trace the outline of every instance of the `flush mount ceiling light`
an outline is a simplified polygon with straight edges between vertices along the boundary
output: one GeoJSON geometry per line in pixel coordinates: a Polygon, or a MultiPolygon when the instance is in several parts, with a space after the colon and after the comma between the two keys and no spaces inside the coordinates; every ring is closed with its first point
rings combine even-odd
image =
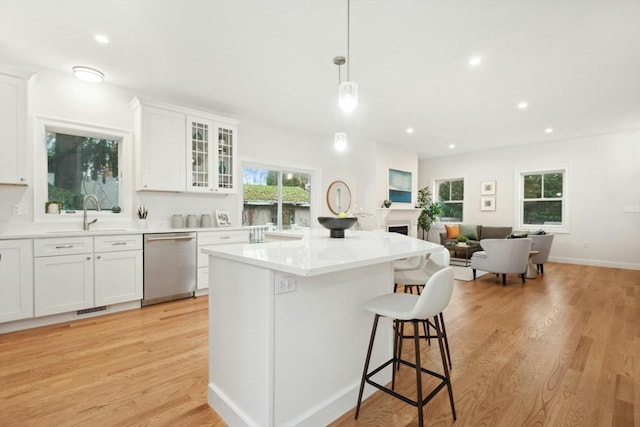
{"type": "Polygon", "coordinates": [[[88,82],[95,83],[101,83],[104,79],[104,75],[101,71],[89,67],[81,66],[74,66],[72,69],[75,76],[81,80],[88,82]]]}
{"type": "Polygon", "coordinates": [[[481,63],[482,59],[480,56],[473,56],[469,61],[469,65],[473,67],[475,67],[479,65],[481,63]]]}
{"type": "Polygon", "coordinates": [[[523,110],[527,108],[528,107],[528,103],[523,101],[523,102],[518,103],[517,106],[518,109],[523,110]]]}
{"type": "Polygon", "coordinates": [[[341,152],[345,150],[347,146],[347,137],[346,133],[336,133],[334,139],[334,146],[335,150],[341,152]]]}
{"type": "Polygon", "coordinates": [[[109,42],[109,41],[108,37],[102,34],[96,34],[94,38],[95,41],[102,44],[108,44],[109,42]]]}
{"type": "Polygon", "coordinates": [[[334,58],[334,64],[338,65],[339,69],[339,108],[345,112],[352,112],[358,105],[358,85],[354,82],[350,81],[350,4],[350,0],[347,0],[347,58],[339,56],[334,58]],[[346,63],[347,65],[347,76],[346,81],[341,82],[340,73],[340,67],[346,63]]]}
{"type": "Polygon", "coordinates": [[[545,134],[546,133],[548,134],[553,133],[553,129],[551,128],[546,128],[545,130],[545,134]]]}
{"type": "Polygon", "coordinates": [[[455,144],[452,143],[451,145],[450,143],[448,147],[451,149],[454,149],[455,148],[455,144]]]}
{"type": "Polygon", "coordinates": [[[414,131],[415,130],[411,127],[410,127],[406,129],[406,133],[408,134],[412,134],[414,131]]]}

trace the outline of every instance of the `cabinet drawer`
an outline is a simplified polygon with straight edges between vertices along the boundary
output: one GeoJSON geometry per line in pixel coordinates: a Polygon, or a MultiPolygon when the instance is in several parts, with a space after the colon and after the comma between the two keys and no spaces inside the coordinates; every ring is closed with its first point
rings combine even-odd
{"type": "Polygon", "coordinates": [[[103,252],[128,251],[129,250],[142,250],[142,235],[114,235],[112,236],[96,236],[94,239],[94,247],[96,253],[103,252]]]}
{"type": "Polygon", "coordinates": [[[227,231],[198,232],[198,245],[213,245],[217,244],[240,243],[249,243],[249,235],[248,230],[230,230],[227,231]]]}
{"type": "Polygon", "coordinates": [[[93,237],[58,237],[54,238],[34,239],[34,256],[37,257],[65,255],[89,253],[93,252],[93,237]]]}

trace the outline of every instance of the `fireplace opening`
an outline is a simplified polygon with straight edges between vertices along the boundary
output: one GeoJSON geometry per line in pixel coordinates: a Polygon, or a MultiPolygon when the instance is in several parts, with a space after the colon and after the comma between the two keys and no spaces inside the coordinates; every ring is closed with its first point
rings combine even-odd
{"type": "Polygon", "coordinates": [[[408,235],[409,230],[408,226],[404,225],[400,226],[388,226],[387,229],[388,232],[393,232],[401,234],[409,236],[408,235]]]}

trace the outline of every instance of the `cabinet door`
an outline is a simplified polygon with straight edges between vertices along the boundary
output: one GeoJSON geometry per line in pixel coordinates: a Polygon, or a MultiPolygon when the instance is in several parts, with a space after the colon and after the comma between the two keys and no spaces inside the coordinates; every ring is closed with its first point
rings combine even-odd
{"type": "Polygon", "coordinates": [[[185,191],[185,115],[180,113],[149,106],[141,106],[140,124],[139,129],[140,135],[136,135],[136,163],[139,169],[139,175],[138,190],[172,191],[176,192],[185,191]]]}
{"type": "Polygon", "coordinates": [[[0,322],[10,321],[33,317],[34,312],[33,301],[33,253],[31,240],[9,240],[0,242],[0,322]]]}
{"type": "Polygon", "coordinates": [[[140,250],[136,251],[130,251],[99,253],[95,255],[95,305],[100,306],[137,300],[141,300],[143,296],[143,252],[140,250]]]}
{"type": "Polygon", "coordinates": [[[0,184],[12,184],[27,185],[27,161],[26,118],[27,113],[26,104],[26,91],[27,83],[25,79],[7,75],[1,74],[0,79],[0,184]]]}
{"type": "Polygon", "coordinates": [[[187,116],[186,150],[187,162],[187,191],[196,192],[210,192],[214,191],[214,184],[215,172],[213,168],[215,154],[212,145],[214,128],[213,121],[191,116],[187,116]]]}
{"type": "Polygon", "coordinates": [[[237,127],[218,123],[216,124],[217,148],[216,168],[215,191],[221,193],[235,193],[237,190],[236,175],[237,177],[237,127]]]}
{"type": "Polygon", "coordinates": [[[94,298],[93,275],[93,256],[89,254],[57,256],[35,258],[35,316],[41,316],[67,312],[93,307],[94,298]]]}

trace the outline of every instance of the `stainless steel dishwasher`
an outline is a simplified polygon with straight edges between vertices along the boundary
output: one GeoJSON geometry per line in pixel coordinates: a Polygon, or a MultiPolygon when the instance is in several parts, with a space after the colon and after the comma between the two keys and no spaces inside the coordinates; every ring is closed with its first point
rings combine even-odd
{"type": "Polygon", "coordinates": [[[192,297],[196,289],[196,233],[182,232],[158,233],[144,235],[144,264],[143,299],[140,305],[144,306],[182,298],[192,297]]]}

